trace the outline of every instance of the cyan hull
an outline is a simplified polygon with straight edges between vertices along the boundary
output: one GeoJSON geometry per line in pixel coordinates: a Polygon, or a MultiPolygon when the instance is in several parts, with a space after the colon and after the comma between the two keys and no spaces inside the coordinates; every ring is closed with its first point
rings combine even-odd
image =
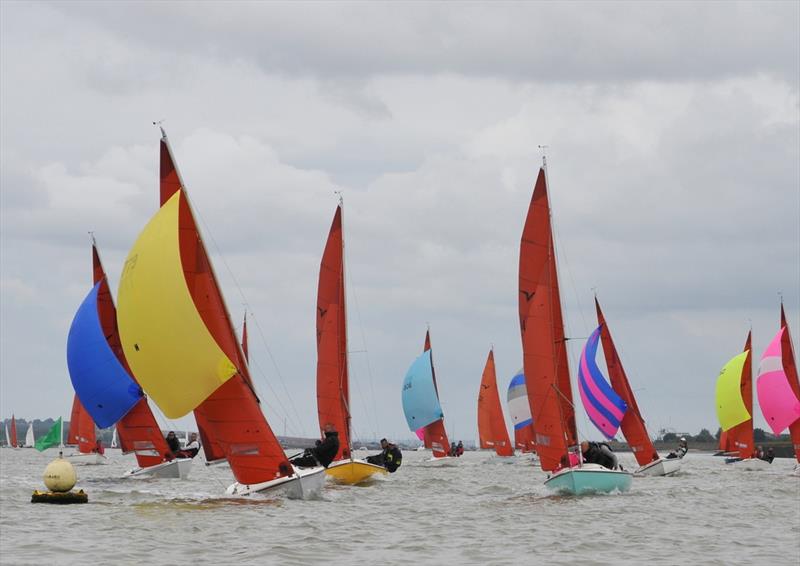
{"type": "Polygon", "coordinates": [[[626,471],[618,470],[611,470],[595,464],[584,464],[583,466],[559,471],[545,481],[545,486],[559,493],[578,495],[593,493],[607,493],[615,491],[624,492],[629,490],[632,482],[632,474],[626,471]]]}

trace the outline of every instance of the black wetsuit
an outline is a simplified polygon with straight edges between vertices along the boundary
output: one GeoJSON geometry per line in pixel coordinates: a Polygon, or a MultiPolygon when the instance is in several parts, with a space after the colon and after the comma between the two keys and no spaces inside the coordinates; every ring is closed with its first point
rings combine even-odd
{"type": "Polygon", "coordinates": [[[379,454],[367,457],[366,460],[369,463],[385,467],[390,473],[394,473],[401,464],[402,462],[402,454],[399,448],[395,444],[390,444],[379,454]]]}
{"type": "Polygon", "coordinates": [[[166,441],[171,452],[174,455],[181,451],[180,442],[176,436],[170,437],[166,437],[166,441]]]}
{"type": "Polygon", "coordinates": [[[586,451],[582,453],[585,462],[590,463],[595,463],[610,469],[614,469],[615,463],[614,458],[608,454],[604,452],[598,444],[594,442],[588,442],[589,445],[586,451]]]}
{"type": "Polygon", "coordinates": [[[335,457],[339,448],[338,432],[325,432],[325,439],[320,442],[313,448],[305,450],[302,456],[298,456],[290,461],[293,465],[301,467],[313,467],[317,465],[321,465],[326,468],[328,467],[335,457]]]}

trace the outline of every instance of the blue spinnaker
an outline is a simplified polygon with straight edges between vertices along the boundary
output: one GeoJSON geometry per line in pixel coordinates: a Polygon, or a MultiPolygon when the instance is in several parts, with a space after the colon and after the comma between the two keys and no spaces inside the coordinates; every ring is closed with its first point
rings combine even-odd
{"type": "Polygon", "coordinates": [[[443,413],[434,384],[433,379],[430,350],[427,350],[412,363],[404,379],[402,394],[402,400],[403,408],[410,430],[415,431],[435,421],[443,418],[443,413]]]}
{"type": "Polygon", "coordinates": [[[110,347],[103,332],[98,313],[98,298],[99,282],[91,290],[79,308],[72,323],[67,340],[67,364],[74,389],[84,407],[99,427],[104,428],[111,426],[123,417],[139,400],[143,394],[138,384],[133,380],[110,347]]]}

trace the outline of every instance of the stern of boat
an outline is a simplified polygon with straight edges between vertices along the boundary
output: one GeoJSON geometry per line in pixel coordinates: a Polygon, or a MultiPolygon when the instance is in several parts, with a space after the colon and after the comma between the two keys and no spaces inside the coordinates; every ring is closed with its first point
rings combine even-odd
{"type": "Polygon", "coordinates": [[[609,493],[614,491],[625,492],[629,490],[632,482],[632,473],[620,470],[612,470],[596,464],[583,464],[583,466],[561,470],[548,478],[545,482],[545,486],[557,492],[578,495],[593,493],[609,493]]]}

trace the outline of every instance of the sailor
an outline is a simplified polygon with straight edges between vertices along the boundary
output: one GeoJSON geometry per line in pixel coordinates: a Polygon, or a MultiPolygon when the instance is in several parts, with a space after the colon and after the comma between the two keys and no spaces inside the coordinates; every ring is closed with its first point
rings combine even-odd
{"type": "Polygon", "coordinates": [[[170,451],[170,456],[174,457],[181,449],[180,443],[174,432],[175,431],[169,431],[167,435],[166,440],[168,447],[170,451]]]}
{"type": "Polygon", "coordinates": [[[193,432],[190,436],[190,440],[183,450],[180,450],[177,454],[178,457],[189,458],[194,458],[197,454],[199,452],[200,446],[197,436],[197,433],[193,432]]]}
{"type": "Polygon", "coordinates": [[[385,437],[380,442],[381,448],[384,450],[379,454],[369,456],[365,459],[369,463],[385,467],[390,473],[394,473],[401,464],[402,462],[402,454],[398,447],[393,443],[389,442],[385,437]]]}
{"type": "Polygon", "coordinates": [[[456,448],[456,456],[460,457],[461,456],[463,455],[464,451],[464,447],[462,441],[459,441],[456,448]]]}
{"type": "Polygon", "coordinates": [[[289,461],[294,465],[300,467],[313,467],[319,465],[327,468],[336,456],[339,448],[339,442],[338,433],[334,428],[332,424],[328,423],[324,429],[324,439],[317,442],[315,447],[307,449],[301,455],[289,461]]]}
{"type": "Polygon", "coordinates": [[[774,459],[774,451],[772,447],[768,447],[766,453],[760,458],[770,463],[772,463],[774,459]]]}
{"type": "Polygon", "coordinates": [[[581,441],[581,451],[583,456],[584,462],[598,464],[609,469],[616,469],[618,465],[616,456],[606,443],[599,444],[594,442],[581,441]]]}

